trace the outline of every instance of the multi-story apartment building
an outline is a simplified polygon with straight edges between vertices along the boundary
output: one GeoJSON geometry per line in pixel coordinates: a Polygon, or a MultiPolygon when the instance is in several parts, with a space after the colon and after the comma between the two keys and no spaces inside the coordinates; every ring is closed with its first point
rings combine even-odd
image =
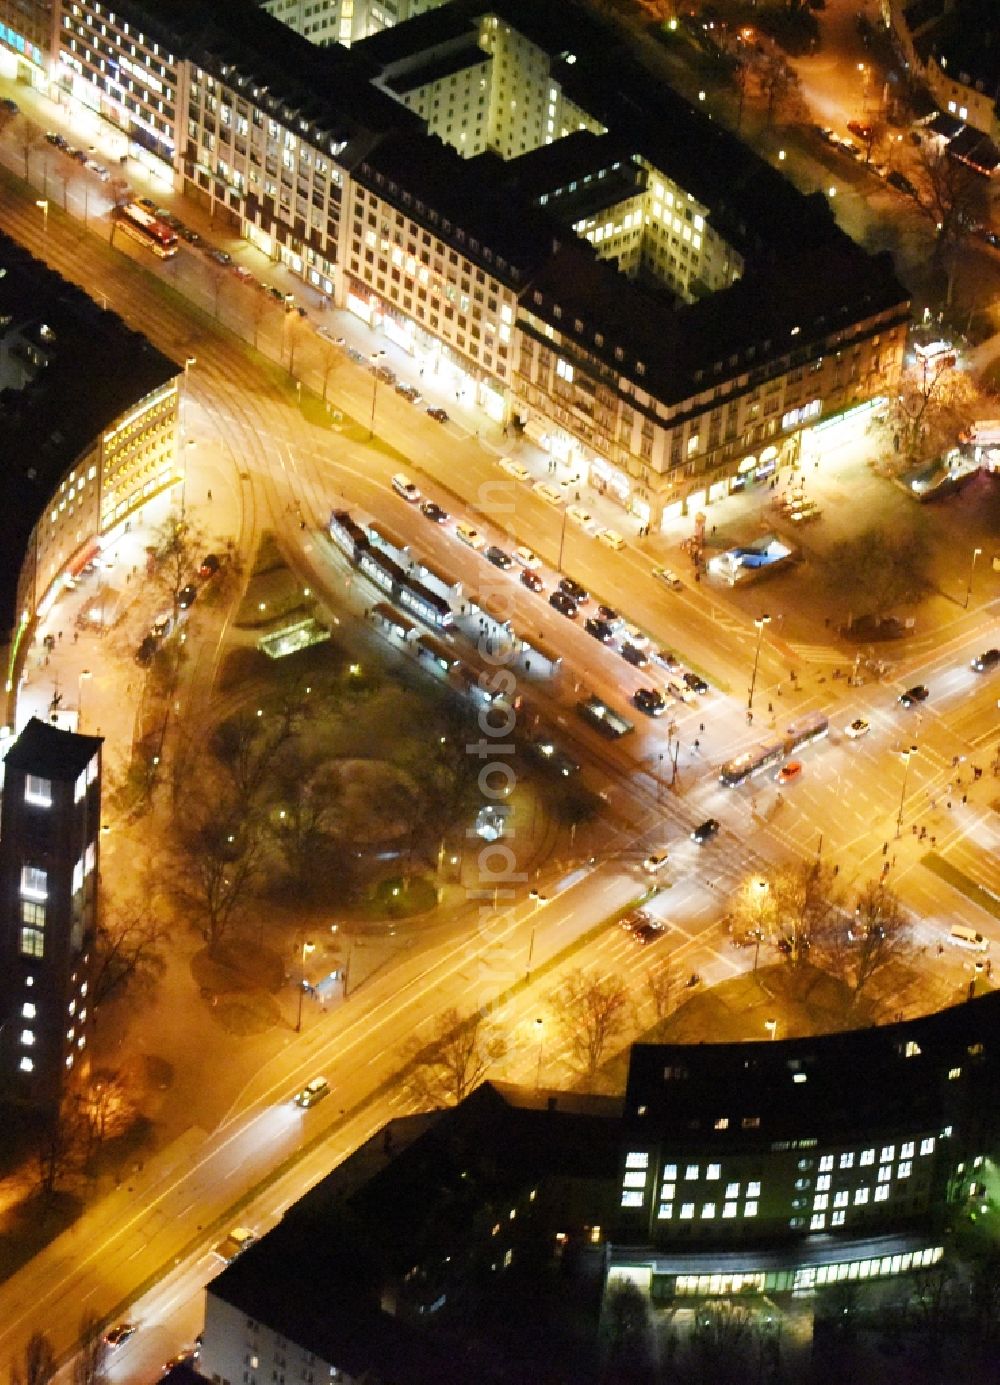
{"type": "Polygon", "coordinates": [[[0,641],[8,646],[4,720],[10,722],[23,648],[35,621],[58,592],[63,578],[78,570],[150,497],[178,482],[177,453],[179,369],[114,314],[100,309],[83,291],[37,261],[13,240],[0,235],[0,387],[5,402],[0,417],[0,446],[9,463],[2,474],[3,562],[0,566],[0,641]]]}
{"type": "Polygon", "coordinates": [[[421,368],[448,372],[456,391],[543,445],[581,481],[587,477],[646,524],[680,509],[695,513],[733,487],[764,481],[779,463],[817,455],[851,435],[900,370],[909,304],[887,258],[868,256],[839,231],[823,196],[805,197],[728,133],[654,80],[620,46],[614,33],[583,10],[538,6],[526,0],[454,0],[352,46],[317,47],[247,0],[223,30],[210,0],[61,1],[58,76],[65,90],[129,130],[133,149],[163,160],[177,181],[262,249],[414,354],[421,368]]]}
{"type": "Polygon", "coordinates": [[[261,7],[288,27],[317,45],[341,44],[345,46],[409,19],[441,4],[445,0],[257,0],[261,7]]]}
{"type": "Polygon", "coordinates": [[[45,79],[52,47],[54,0],[0,0],[0,72],[14,74],[19,81],[33,85],[45,79]]]}
{"type": "Polygon", "coordinates": [[[1,1099],[55,1112],[65,1086],[87,1069],[93,1020],[91,988],[98,894],[102,739],[66,732],[33,717],[7,751],[3,764],[2,817],[0,821],[0,1043],[1,1099]]]}
{"type": "Polygon", "coordinates": [[[893,32],[912,74],[924,81],[941,109],[989,139],[995,145],[1000,145],[1000,28],[993,0],[882,0],[882,19],[893,32]]]}

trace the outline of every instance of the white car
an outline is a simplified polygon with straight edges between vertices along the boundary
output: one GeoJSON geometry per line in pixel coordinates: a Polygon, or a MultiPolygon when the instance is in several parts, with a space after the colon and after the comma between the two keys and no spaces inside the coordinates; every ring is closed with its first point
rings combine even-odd
{"type": "Polygon", "coordinates": [[[640,649],[646,649],[650,643],[649,637],[633,625],[626,623],[619,629],[618,633],[621,639],[640,649]]]}
{"type": "Polygon", "coordinates": [[[530,480],[531,474],[528,468],[521,463],[505,457],[500,459],[499,464],[500,469],[517,480],[522,482],[526,482],[530,480]]]}
{"type": "Polygon", "coordinates": [[[870,725],[868,721],[862,718],[858,718],[845,728],[845,735],[852,739],[857,739],[867,734],[870,729],[870,725]]]}
{"type": "Polygon", "coordinates": [[[577,504],[573,504],[567,507],[567,514],[569,518],[581,528],[588,531],[593,527],[594,522],[593,517],[583,506],[577,504]]]}
{"type": "Polygon", "coordinates": [[[513,557],[518,564],[527,569],[534,570],[538,569],[541,565],[541,561],[535,553],[528,546],[520,546],[513,549],[513,557]]]}
{"type": "Polygon", "coordinates": [[[532,488],[546,503],[557,507],[562,505],[562,496],[557,488],[546,482],[539,481],[535,483],[532,488]]]}
{"type": "Polygon", "coordinates": [[[668,568],[662,567],[653,568],[653,576],[663,583],[671,589],[677,591],[683,590],[683,583],[674,571],[668,568]]]}
{"type": "Polygon", "coordinates": [[[244,1227],[234,1227],[223,1241],[216,1246],[213,1253],[227,1263],[231,1263],[245,1250],[255,1242],[257,1238],[256,1234],[252,1229],[244,1227]]]}
{"type": "Polygon", "coordinates": [[[643,863],[643,870],[649,874],[654,875],[664,868],[668,860],[668,854],[666,850],[657,853],[653,853],[646,857],[643,863]]]}
{"type": "Polygon", "coordinates": [[[455,533],[459,540],[474,550],[481,550],[485,545],[485,539],[474,527],[463,522],[455,525],[455,533]]]}
{"type": "Polygon", "coordinates": [[[598,531],[597,537],[599,542],[616,552],[621,550],[625,547],[625,542],[621,534],[614,530],[609,528],[605,528],[598,531]]]}

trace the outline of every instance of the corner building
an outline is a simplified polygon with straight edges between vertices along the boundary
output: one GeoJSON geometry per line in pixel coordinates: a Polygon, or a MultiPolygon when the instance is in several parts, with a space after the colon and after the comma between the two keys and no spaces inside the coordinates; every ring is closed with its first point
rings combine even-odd
{"type": "Polygon", "coordinates": [[[97,916],[101,795],[101,739],[62,731],[34,717],[9,749],[3,762],[2,821],[0,828],[0,1038],[0,1099],[55,1113],[65,1086],[87,1069],[93,1020],[92,971],[97,916]]]}

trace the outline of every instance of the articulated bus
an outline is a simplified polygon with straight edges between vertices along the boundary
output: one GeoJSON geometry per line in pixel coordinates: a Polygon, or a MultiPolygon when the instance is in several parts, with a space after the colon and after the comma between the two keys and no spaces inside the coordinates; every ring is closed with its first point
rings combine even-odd
{"type": "Polygon", "coordinates": [[[829,730],[829,718],[823,713],[811,713],[788,726],[785,733],[785,749],[788,754],[801,747],[827,735],[829,730]]]}
{"type": "Polygon", "coordinates": [[[117,225],[122,232],[148,248],[157,256],[163,258],[170,257],[177,253],[178,243],[178,236],[172,229],[135,203],[130,203],[115,209],[113,214],[117,225]]]}

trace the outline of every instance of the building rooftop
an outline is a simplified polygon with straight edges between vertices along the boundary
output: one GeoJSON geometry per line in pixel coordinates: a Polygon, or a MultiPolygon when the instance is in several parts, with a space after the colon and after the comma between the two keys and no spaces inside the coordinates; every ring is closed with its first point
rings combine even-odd
{"type": "MultiPolygon", "coordinates": [[[[917,50],[923,58],[933,57],[949,77],[964,84],[974,86],[996,101],[1000,95],[1000,11],[995,0],[954,0],[954,4],[947,4],[935,22],[926,24],[927,17],[920,16],[925,26],[915,42],[917,50]]],[[[909,9],[904,16],[909,23],[911,16],[909,9]]]]}
{"type": "Polygon", "coordinates": [[[774,1141],[812,1139],[820,1143],[865,1138],[864,1130],[919,1130],[946,1124],[949,1111],[970,1100],[1000,1095],[1000,991],[915,1020],[815,1037],[739,1044],[639,1045],[632,1048],[625,1107],[634,1132],[648,1129],[653,1138],[668,1134],[675,1145],[717,1143],[721,1147],[742,1141],[774,1148],[774,1141]]]}
{"type": "Polygon", "coordinates": [[[32,529],[45,512],[60,480],[91,447],[104,429],[142,397],[172,380],[180,368],[113,313],[101,310],[80,287],[62,278],[11,238],[0,233],[0,494],[0,624],[6,631],[14,624],[17,583],[32,529]]]}
{"type": "Polygon", "coordinates": [[[86,767],[103,744],[103,738],[83,735],[60,729],[34,716],[26,725],[4,756],[4,768],[12,768],[27,772],[58,782],[73,782],[86,767]]]}

